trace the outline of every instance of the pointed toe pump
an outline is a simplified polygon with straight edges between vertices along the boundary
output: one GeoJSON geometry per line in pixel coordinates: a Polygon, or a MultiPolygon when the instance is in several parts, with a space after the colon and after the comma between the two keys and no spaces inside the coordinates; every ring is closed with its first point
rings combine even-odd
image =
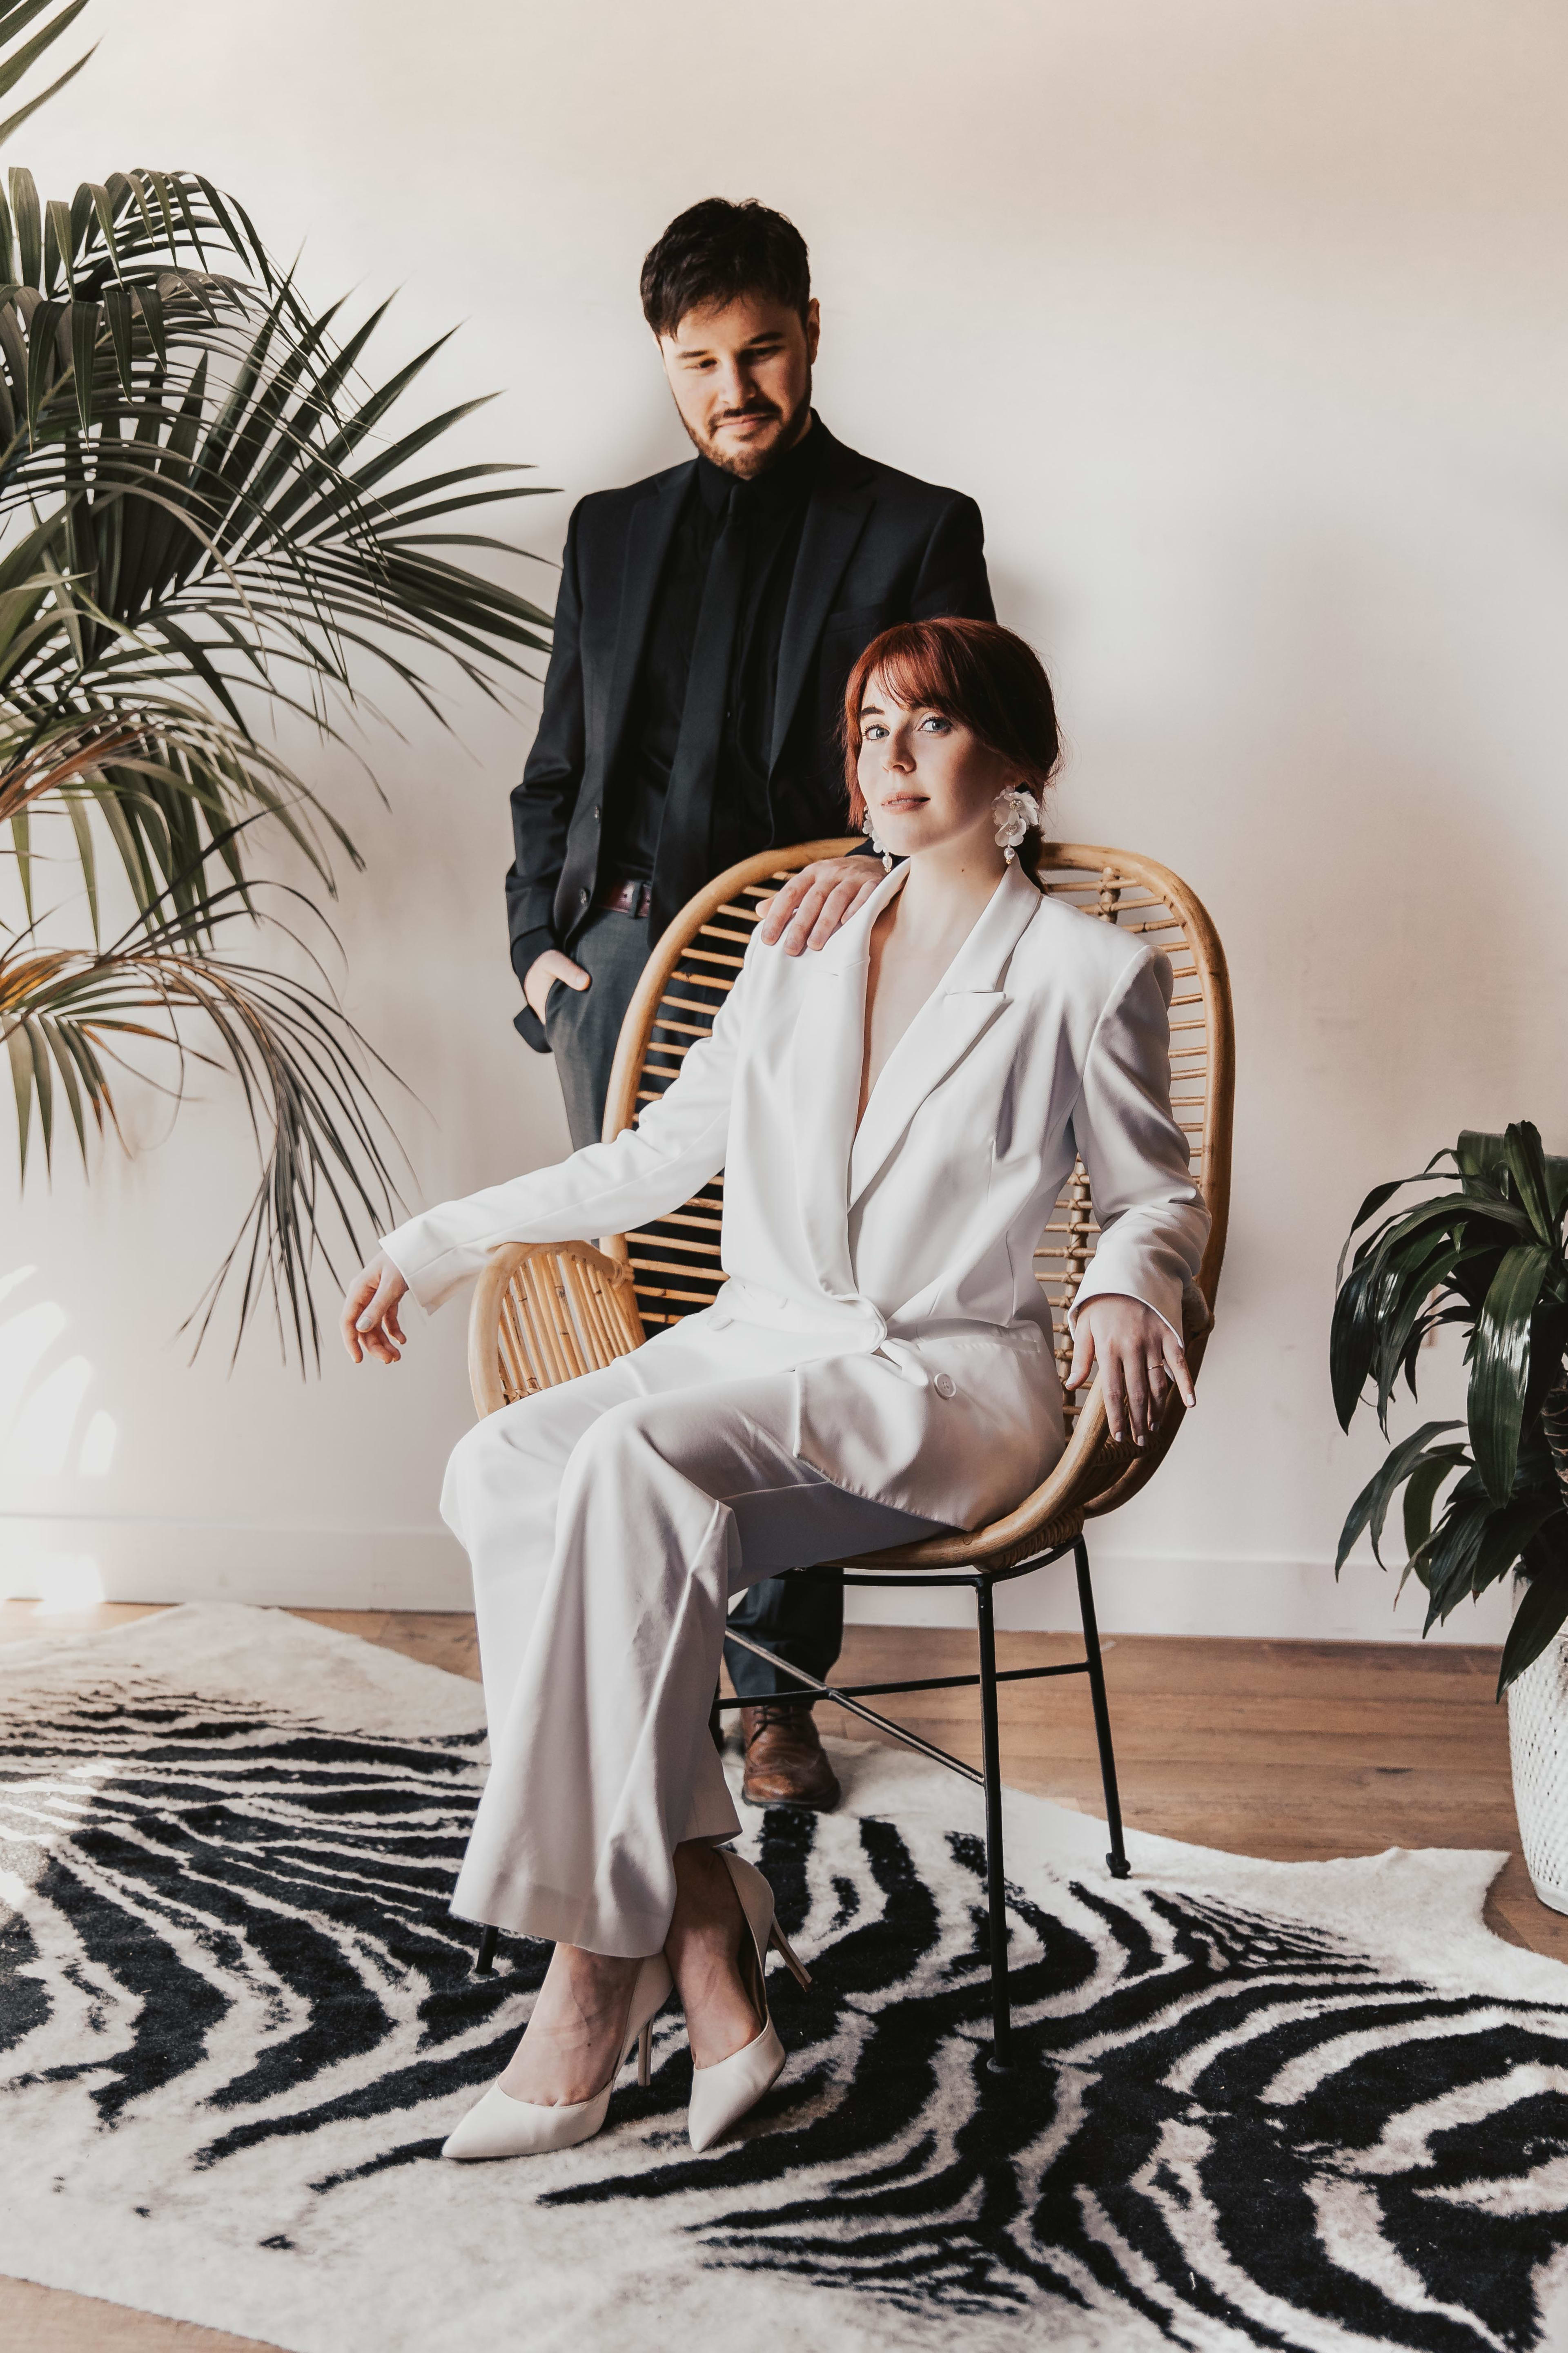
{"type": "Polygon", "coordinates": [[[634,1986],[623,2052],[603,2088],[586,2101],[545,2105],[516,2100],[493,2084],[445,2142],[441,2156],[460,2162],[524,2156],[564,2149],[593,2137],[604,2126],[616,2076],[634,2046],[638,2053],[638,2083],[646,2086],[650,2077],[651,2021],[672,1989],[672,1977],[662,1952],[642,1960],[634,1986]]]}
{"type": "Polygon", "coordinates": [[[703,2152],[724,2136],[762,2097],[781,2073],[787,2055],[771,2018],[765,1989],[765,1958],[770,1947],[777,1950],[801,1986],[809,1986],[811,1978],[777,1924],[771,1886],[759,1870],[726,1848],[720,1854],[729,1871],[744,1915],[745,1929],[741,1947],[741,1971],[763,2025],[752,2042],[709,2068],[694,2069],[689,2115],[689,2135],[693,2151],[703,2152]]]}

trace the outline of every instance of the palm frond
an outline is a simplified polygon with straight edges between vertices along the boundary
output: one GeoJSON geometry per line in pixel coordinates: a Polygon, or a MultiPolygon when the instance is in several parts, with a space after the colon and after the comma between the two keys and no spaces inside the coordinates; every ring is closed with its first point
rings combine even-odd
{"type": "MultiPolygon", "coordinates": [[[[24,39],[26,29],[47,7],[50,0],[18,0],[18,4],[0,8],[0,98],[5,97],[82,13],[88,0],[72,0],[38,30],[24,39]]],[[[0,144],[80,72],[92,54],[90,48],[57,78],[0,121],[0,144]]]]}
{"type": "MultiPolygon", "coordinates": [[[[445,720],[439,670],[493,697],[548,645],[548,617],[532,600],[442,552],[456,539],[493,563],[517,553],[491,535],[430,533],[428,519],[535,494],[511,467],[479,462],[403,479],[398,474],[465,411],[450,411],[381,448],[371,438],[430,354],[422,353],[380,391],[345,406],[340,355],[310,322],[301,332],[286,286],[265,301],[226,281],[192,286],[165,271],[159,343],[138,313],[118,340],[104,322],[66,353],[57,306],[37,300],[11,339],[0,307],[0,379],[26,375],[26,408],[0,469],[0,696],[22,723],[124,709],[156,697],[198,695],[227,724],[232,757],[264,769],[285,803],[303,806],[310,797],[274,753],[257,753],[265,712],[350,743],[374,705],[368,681],[375,671],[445,720]],[[92,431],[81,431],[79,365],[90,359],[92,431]]],[[[149,828],[143,794],[130,793],[116,840],[139,900],[186,866],[205,797],[226,798],[226,780],[203,771],[188,795],[173,776],[164,794],[184,811],[149,828]]],[[[374,319],[348,346],[361,358],[374,319]]]]}
{"type": "MultiPolygon", "coordinates": [[[[537,492],[516,465],[439,462],[430,455],[483,404],[472,400],[411,420],[407,410],[438,343],[373,383],[365,373],[385,304],[351,325],[341,304],[312,311],[289,272],[277,268],[243,206],[199,174],[137,167],[50,199],[17,167],[0,198],[0,845],[20,883],[21,929],[0,928],[0,1032],[12,1072],[23,1176],[34,1138],[47,1161],[68,1113],[81,1148],[115,1127],[115,1071],[163,1047],[176,1103],[196,1068],[221,1067],[240,1085],[261,1159],[261,1179],[238,1239],[194,1316],[197,1346],[225,1297],[237,1306],[236,1343],[267,1303],[289,1353],[320,1346],[310,1279],[331,1260],[324,1236],[377,1225],[392,1206],[387,1140],[372,1089],[386,1069],[346,1020],[319,969],[308,985],[270,969],[258,934],[250,958],[236,952],[236,923],[280,923],[251,868],[268,837],[300,850],[328,894],[337,858],[358,859],[347,831],[279,747],[310,730],[354,750],[382,693],[407,697],[445,723],[453,687],[505,701],[549,644],[548,615],[501,576],[523,551],[475,524],[537,492]],[[79,870],[93,944],[57,945],[34,919],[43,842],[79,870]],[[123,870],[137,916],[117,940],[101,944],[100,855],[104,851],[123,870]]],[[[0,99],[73,24],[87,0],[0,0],[0,99]]]]}
{"type": "MultiPolygon", "coordinates": [[[[198,1346],[232,1282],[237,1284],[234,1348],[260,1308],[269,1306],[283,1352],[319,1362],[321,1334],[310,1286],[318,1265],[336,1280],[328,1230],[358,1255],[394,1214],[399,1197],[392,1164],[401,1158],[363,1068],[388,1080],[395,1076],[344,1014],[311,956],[312,979],[300,979],[213,944],[240,923],[252,929],[258,919],[300,948],[300,934],[279,914],[258,914],[250,892],[232,883],[207,894],[194,910],[168,910],[97,951],[46,946],[31,933],[0,946],[0,1043],[7,1049],[17,1107],[24,1174],[33,1124],[47,1161],[52,1152],[59,1098],[68,1107],[85,1163],[89,1130],[117,1129],[115,1084],[129,1066],[143,1084],[148,1072],[125,1061],[128,1046],[161,1048],[170,1068],[164,1085],[178,1104],[198,1069],[224,1069],[239,1082],[262,1170],[237,1239],[190,1319],[198,1346]]],[[[270,895],[308,909],[300,893],[264,885],[270,895]]]]}

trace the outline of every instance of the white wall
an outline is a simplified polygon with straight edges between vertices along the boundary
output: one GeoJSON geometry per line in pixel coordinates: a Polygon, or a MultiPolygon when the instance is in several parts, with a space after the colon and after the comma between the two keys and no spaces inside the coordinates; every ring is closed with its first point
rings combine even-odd
{"type": "MultiPolygon", "coordinates": [[[[199,0],[94,0],[100,52],[82,80],[12,146],[55,194],[132,162],[196,166],[237,192],[316,295],[401,285],[388,356],[460,320],[430,397],[502,387],[468,446],[531,459],[562,492],[524,511],[521,535],[553,558],[572,496],[678,459],[684,450],[635,301],[639,257],[669,214],[702,193],[761,194],[809,237],[826,319],[818,404],[841,438],[980,498],[1001,614],[1044,650],[1071,738],[1061,829],[1151,851],[1188,876],[1215,914],[1231,955],[1241,1039],[1235,1220],[1201,1410],[1159,1481],[1099,1539],[1107,1623],[1179,1631],[1414,1636],[1375,1569],[1329,1575],[1338,1521],[1378,1451],[1335,1430],[1324,1368],[1334,1261],[1352,1204],[1375,1178],[1418,1166],[1458,1127],[1529,1115],[1566,1145],[1563,708],[1568,577],[1562,416],[1564,21],[1541,0],[835,0],[736,15],[675,0],[452,0],[436,16],[404,0],[278,0],[266,17],[199,0]]],[[[166,1143],[151,1098],[132,1107],[145,1151],[7,1204],[0,1257],[0,1419],[12,1589],[458,1604],[463,1568],[434,1511],[441,1459],[467,1417],[459,1314],[424,1327],[395,1377],[329,1359],[319,1385],[282,1372],[258,1335],[230,1378],[217,1349],[189,1369],[174,1333],[242,1209],[247,1166],[232,1109],[216,1085],[166,1143]]],[[[470,706],[460,754],[426,726],[375,751],[392,813],[378,814],[343,761],[319,764],[372,858],[342,906],[354,1010],[423,1100],[406,1132],[426,1192],[438,1196],[555,1155],[565,1138],[551,1073],[514,1039],[500,900],[508,793],[528,732],[470,706]]],[[[1015,1598],[1021,1622],[1062,1622],[1065,1592],[1015,1598]]],[[[1494,1637],[1498,1605],[1452,1630],[1494,1637]]]]}

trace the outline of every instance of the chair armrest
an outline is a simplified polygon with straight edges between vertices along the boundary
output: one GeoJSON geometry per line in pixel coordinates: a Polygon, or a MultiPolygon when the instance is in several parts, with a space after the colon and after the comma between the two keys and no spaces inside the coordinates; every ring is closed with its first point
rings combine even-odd
{"type": "Polygon", "coordinates": [[[491,1251],[475,1290],[468,1324],[468,1370],[476,1413],[482,1418],[510,1402],[599,1369],[640,1345],[644,1337],[630,1268],[584,1241],[544,1244],[507,1244],[491,1251]]]}
{"type": "MultiPolygon", "coordinates": [[[[1079,1406],[1068,1445],[1046,1481],[1009,1514],[975,1531],[947,1534],[847,1560],[843,1565],[858,1570],[940,1568],[974,1565],[1007,1566],[1080,1535],[1085,1518],[1112,1508],[1144,1483],[1170,1447],[1185,1409],[1173,1390],[1146,1448],[1111,1440],[1098,1375],[1079,1406]]],[[[1214,1321],[1210,1305],[1196,1283],[1184,1288],[1182,1307],[1184,1344],[1194,1377],[1214,1321]]]]}

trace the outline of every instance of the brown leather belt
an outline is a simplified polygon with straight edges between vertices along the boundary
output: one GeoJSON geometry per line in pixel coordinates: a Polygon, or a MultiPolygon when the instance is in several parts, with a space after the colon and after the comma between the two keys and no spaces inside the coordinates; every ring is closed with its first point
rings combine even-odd
{"type": "Polygon", "coordinates": [[[621,913],[635,917],[647,916],[651,902],[651,884],[645,881],[626,879],[619,881],[601,885],[595,894],[592,903],[595,909],[621,913]]]}

